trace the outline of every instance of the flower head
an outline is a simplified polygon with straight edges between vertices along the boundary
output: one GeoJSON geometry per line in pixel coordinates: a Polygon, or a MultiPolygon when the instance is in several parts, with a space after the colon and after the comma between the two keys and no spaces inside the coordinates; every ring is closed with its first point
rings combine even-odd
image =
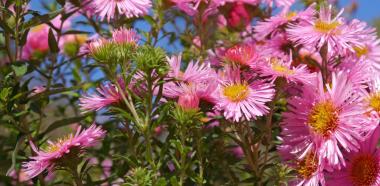
{"type": "Polygon", "coordinates": [[[281,77],[285,78],[288,82],[293,81],[291,82],[302,83],[308,83],[310,84],[314,76],[314,74],[310,73],[307,69],[306,65],[301,64],[297,66],[292,66],[292,60],[290,56],[290,60],[286,61],[283,60],[279,58],[273,57],[271,58],[264,60],[264,64],[260,65],[260,71],[263,76],[271,76],[271,78],[272,82],[278,78],[281,77]]]}
{"type": "Polygon", "coordinates": [[[316,87],[312,86],[305,86],[303,92],[302,97],[294,97],[288,101],[289,106],[289,110],[283,114],[284,119],[281,124],[283,129],[282,132],[283,140],[287,143],[293,144],[292,149],[292,153],[297,155],[300,158],[304,158],[306,154],[310,152],[310,149],[315,149],[320,162],[326,162],[328,166],[340,168],[345,162],[343,157],[342,150],[347,151],[354,151],[358,150],[360,141],[363,140],[363,134],[371,132],[372,127],[365,127],[372,124],[363,116],[364,110],[360,105],[360,97],[354,93],[353,85],[348,79],[347,75],[341,72],[332,74],[332,84],[324,85],[320,76],[317,81],[316,87]]]}
{"type": "Polygon", "coordinates": [[[257,116],[262,116],[268,112],[268,108],[265,104],[273,99],[275,90],[271,87],[274,85],[258,81],[250,83],[241,79],[240,69],[231,68],[227,68],[225,74],[221,75],[221,81],[215,96],[217,101],[215,107],[219,110],[223,110],[224,117],[227,119],[230,119],[237,122],[244,120],[256,119],[257,116]]]}
{"type": "Polygon", "coordinates": [[[136,45],[138,41],[140,38],[138,34],[137,34],[135,30],[131,29],[119,28],[121,29],[117,29],[112,32],[112,38],[113,42],[121,44],[125,44],[123,43],[129,44],[136,45]]]}
{"type": "Polygon", "coordinates": [[[31,160],[23,164],[23,171],[31,178],[35,177],[40,174],[47,169],[51,173],[57,165],[64,165],[66,157],[70,159],[74,157],[79,158],[84,152],[87,148],[96,145],[98,141],[102,139],[105,136],[106,132],[102,129],[94,124],[87,129],[83,130],[82,131],[80,127],[74,135],[71,134],[54,142],[48,141],[49,144],[43,149],[38,150],[32,142],[30,142],[34,152],[36,153],[36,156],[29,157],[31,160]]]}
{"type": "Polygon", "coordinates": [[[236,45],[228,49],[227,50],[224,54],[224,60],[233,64],[246,65],[246,66],[250,65],[257,59],[258,55],[256,50],[254,46],[253,45],[245,44],[238,44],[240,45],[236,45]]]}
{"type": "Polygon", "coordinates": [[[80,101],[79,106],[80,106],[82,110],[87,111],[97,111],[110,105],[119,103],[122,99],[122,94],[126,94],[126,91],[124,81],[120,78],[119,78],[118,82],[120,86],[121,90],[115,85],[110,83],[106,83],[105,85],[101,85],[100,87],[96,89],[97,91],[98,92],[91,95],[86,95],[82,96],[79,100],[80,101]]]}
{"type": "Polygon", "coordinates": [[[380,131],[378,127],[373,134],[369,138],[362,142],[360,142],[360,150],[357,152],[352,152],[345,155],[347,159],[347,165],[343,170],[337,171],[332,172],[328,175],[330,179],[327,180],[327,184],[330,185],[365,186],[373,186],[380,185],[380,151],[376,146],[379,140],[380,131]]]}
{"type": "Polygon", "coordinates": [[[107,18],[108,21],[113,18],[114,18],[116,13],[120,15],[124,15],[128,18],[137,17],[147,14],[153,3],[149,0],[137,0],[139,1],[133,0],[94,0],[93,5],[95,8],[100,17],[103,19],[107,18]]]}
{"type": "Polygon", "coordinates": [[[289,39],[297,44],[316,48],[319,50],[325,45],[326,45],[330,56],[335,52],[338,54],[342,54],[347,49],[352,51],[353,49],[352,45],[363,46],[362,38],[371,32],[372,30],[366,29],[366,25],[361,24],[358,20],[354,20],[347,25],[343,18],[340,17],[343,12],[343,9],[335,16],[337,17],[332,18],[332,6],[327,7],[321,7],[318,17],[307,21],[296,24],[290,24],[287,30],[289,35],[289,39]]]}

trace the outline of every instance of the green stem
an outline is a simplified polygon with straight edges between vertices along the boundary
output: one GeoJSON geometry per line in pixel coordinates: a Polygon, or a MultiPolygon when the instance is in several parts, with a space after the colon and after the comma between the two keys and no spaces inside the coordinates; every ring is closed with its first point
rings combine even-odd
{"type": "MultiPolygon", "coordinates": [[[[186,157],[187,155],[184,149],[183,147],[183,149],[180,156],[180,164],[181,168],[180,171],[180,176],[179,185],[182,186],[183,186],[186,178],[186,157]]],[[[183,127],[181,127],[180,132],[180,138],[181,144],[184,148],[185,145],[186,139],[184,132],[183,127]]]]}

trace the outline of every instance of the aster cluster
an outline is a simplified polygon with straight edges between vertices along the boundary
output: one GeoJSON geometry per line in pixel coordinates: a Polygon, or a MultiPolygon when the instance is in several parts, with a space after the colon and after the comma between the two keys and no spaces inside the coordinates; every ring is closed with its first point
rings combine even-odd
{"type": "MultiPolygon", "coordinates": [[[[8,157],[13,146],[12,160],[7,174],[11,184],[44,185],[44,182],[66,183],[65,173],[61,175],[61,170],[71,173],[74,185],[232,185],[247,184],[258,185],[297,185],[380,186],[380,127],[380,41],[374,28],[359,20],[344,18],[345,12],[325,3],[305,2],[305,9],[298,11],[293,8],[299,4],[293,0],[82,0],[84,1],[57,2],[63,9],[34,17],[27,24],[20,19],[22,38],[8,30],[4,22],[0,21],[5,35],[6,62],[0,71],[0,123],[5,123],[9,129],[4,132],[13,143],[11,148],[1,148],[0,156],[8,157]],[[94,31],[91,37],[85,31],[69,30],[76,24],[72,16],[79,16],[88,20],[76,22],[92,27],[94,31]],[[76,132],[54,140],[54,135],[73,128],[76,132]],[[77,122],[94,123],[84,130],[77,122]],[[149,28],[139,28],[138,23],[149,24],[149,28]],[[177,22],[183,22],[183,28],[177,28],[177,22]],[[179,43],[179,49],[172,47],[179,43]]],[[[2,7],[12,7],[11,11],[1,10],[0,15],[18,18],[26,7],[0,1],[2,7]]],[[[0,143],[3,137],[0,132],[0,143]]]]}

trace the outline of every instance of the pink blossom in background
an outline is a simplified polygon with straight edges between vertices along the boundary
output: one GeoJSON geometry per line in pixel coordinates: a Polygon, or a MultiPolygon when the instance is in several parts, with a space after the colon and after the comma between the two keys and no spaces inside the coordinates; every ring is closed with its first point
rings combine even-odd
{"type": "Polygon", "coordinates": [[[80,127],[75,134],[76,135],[71,134],[63,138],[56,141],[57,142],[48,141],[48,146],[42,150],[38,150],[31,140],[30,142],[31,146],[36,155],[30,157],[31,160],[23,163],[23,169],[30,179],[37,176],[46,170],[50,173],[49,174],[53,172],[56,164],[70,154],[80,158],[81,153],[82,155],[86,149],[95,145],[105,136],[106,132],[102,129],[94,124],[88,128],[83,130],[82,131],[80,127]],[[76,153],[78,154],[71,154],[76,153]]]}
{"type": "Polygon", "coordinates": [[[239,2],[236,3],[231,6],[233,6],[228,15],[227,20],[228,25],[233,27],[237,27],[242,26],[249,25],[251,18],[251,17],[248,12],[243,3],[239,2]]]}
{"type": "Polygon", "coordinates": [[[311,4],[306,10],[298,12],[294,11],[292,11],[288,8],[285,9],[279,13],[279,14],[266,19],[263,21],[258,22],[256,26],[254,26],[255,36],[256,39],[261,40],[268,36],[272,36],[276,34],[281,31],[283,25],[297,21],[302,22],[310,20],[314,15],[315,13],[315,4],[311,4]]]}

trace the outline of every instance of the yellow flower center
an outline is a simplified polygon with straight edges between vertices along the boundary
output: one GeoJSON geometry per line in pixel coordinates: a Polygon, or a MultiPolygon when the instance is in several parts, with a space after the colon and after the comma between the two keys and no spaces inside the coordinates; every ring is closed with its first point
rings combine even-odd
{"type": "Polygon", "coordinates": [[[297,13],[293,11],[292,11],[288,13],[287,13],[286,17],[289,21],[290,20],[297,15],[297,13]]]}
{"type": "Polygon", "coordinates": [[[318,160],[314,153],[309,153],[305,158],[297,163],[297,167],[296,170],[299,176],[300,175],[302,178],[307,179],[308,179],[317,171],[318,167],[318,160]]]}
{"type": "Polygon", "coordinates": [[[350,170],[350,174],[351,182],[352,180],[354,186],[367,186],[374,185],[376,182],[379,172],[379,162],[377,158],[371,154],[362,154],[355,157],[353,158],[352,162],[352,166],[350,170]]]}
{"type": "Polygon", "coordinates": [[[271,64],[272,70],[273,70],[279,73],[291,75],[292,74],[294,74],[294,71],[288,67],[280,63],[279,63],[277,59],[272,58],[270,62],[271,62],[272,66],[271,64]]]}
{"type": "Polygon", "coordinates": [[[225,87],[224,87],[223,91],[223,95],[227,97],[230,101],[235,102],[239,102],[246,99],[248,97],[249,93],[249,89],[248,85],[244,83],[245,84],[235,84],[229,85],[225,87]]]}
{"type": "Polygon", "coordinates": [[[357,46],[353,47],[353,48],[356,53],[357,57],[361,57],[367,55],[368,53],[369,52],[367,47],[358,47],[357,46]]]}
{"type": "Polygon", "coordinates": [[[324,33],[328,33],[333,30],[337,28],[337,27],[341,25],[338,21],[330,22],[325,22],[321,20],[317,20],[315,23],[314,28],[318,31],[324,33]]]}
{"type": "Polygon", "coordinates": [[[374,111],[379,112],[380,112],[380,92],[379,92],[377,93],[376,93],[370,96],[369,101],[369,105],[374,111]]]}
{"type": "Polygon", "coordinates": [[[57,152],[60,148],[66,141],[71,140],[71,137],[68,135],[62,138],[60,138],[54,142],[53,142],[49,144],[48,145],[44,150],[45,152],[50,153],[57,152]]]}
{"type": "Polygon", "coordinates": [[[325,137],[328,137],[332,131],[333,132],[338,126],[338,116],[337,109],[336,109],[331,101],[323,101],[314,105],[311,110],[309,114],[307,124],[311,127],[313,131],[325,137]]]}

